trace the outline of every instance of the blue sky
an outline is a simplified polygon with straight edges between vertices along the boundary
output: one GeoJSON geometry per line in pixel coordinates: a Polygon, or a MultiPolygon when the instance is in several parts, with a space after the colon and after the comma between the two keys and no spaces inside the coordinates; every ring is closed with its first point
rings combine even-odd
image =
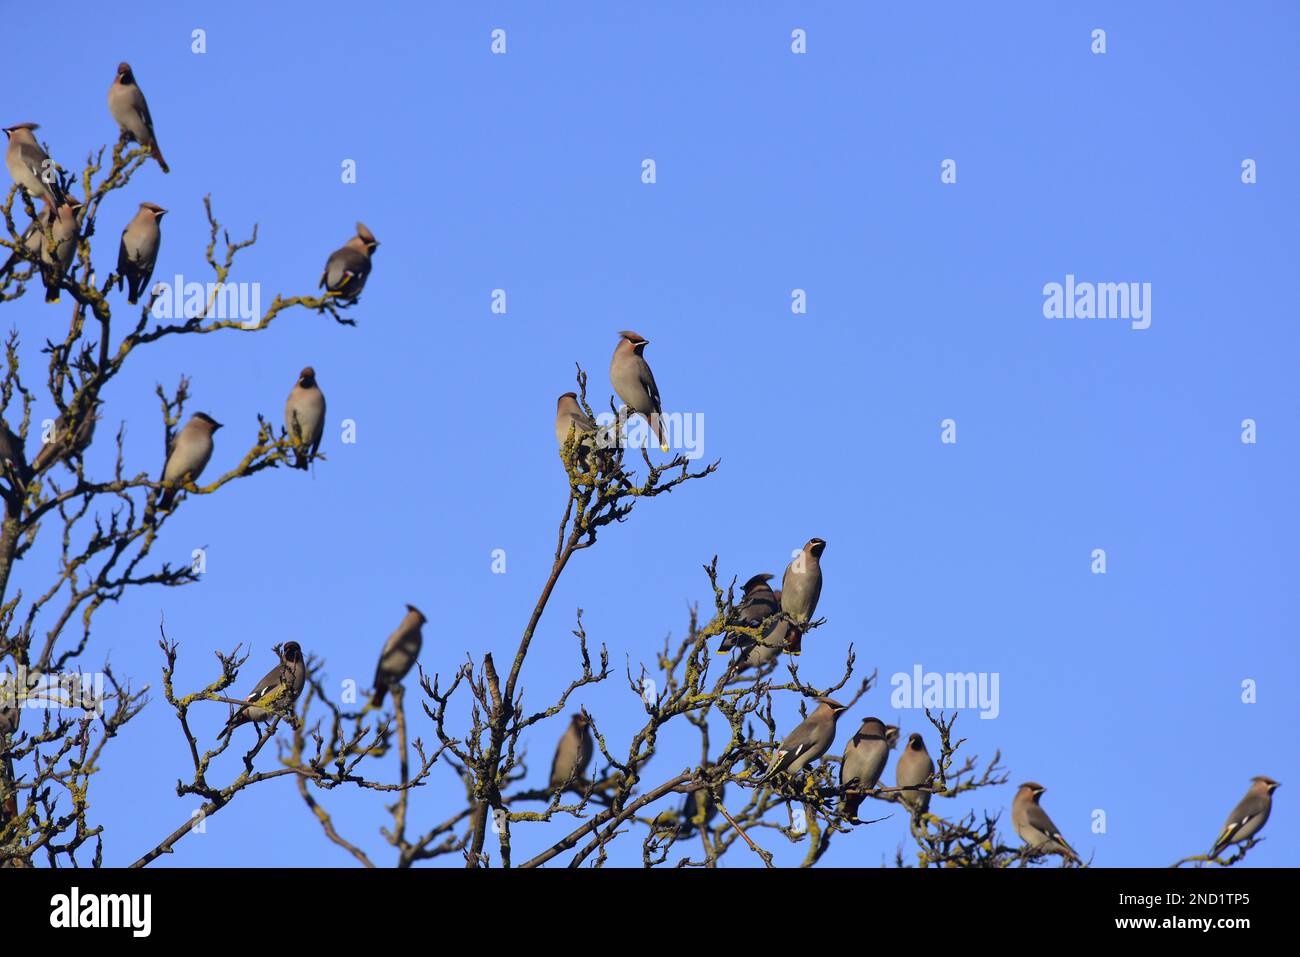
{"type": "MultiPolygon", "coordinates": [[[[575,673],[574,612],[609,650],[616,678],[577,694],[621,751],[645,715],[620,675],[686,626],[688,605],[711,599],[702,567],[715,553],[726,576],[777,573],[809,536],[826,538],[823,626],[806,643],[802,677],[826,685],[840,674],[848,645],[883,680],[841,725],[837,754],[861,715],[879,713],[936,739],[921,713],[889,708],[888,676],[913,670],[998,672],[1002,699],[995,721],[964,713],[957,728],[985,759],[1001,747],[1012,783],[941,805],[945,811],[1008,807],[1019,780],[1045,783],[1044,805],[1073,845],[1100,865],[1162,865],[1205,849],[1256,773],[1281,780],[1272,818],[1246,865],[1296,865],[1299,724],[1296,347],[1297,12],[1289,4],[1027,4],[686,4],[313,4],[311,16],[273,4],[232,2],[216,10],[78,10],[83,52],[59,71],[43,68],[44,44],[12,44],[11,74],[41,78],[6,97],[5,123],[34,120],[64,166],[116,135],[104,101],[118,59],[133,63],[173,173],[148,166],[101,210],[96,260],[111,263],[121,225],[145,198],[169,208],[156,276],[205,279],[203,194],[235,237],[261,226],[232,279],[261,282],[264,297],[311,291],[327,256],[363,218],[382,243],[352,330],[305,312],[283,315],[267,333],[180,337],[142,352],[105,395],[107,423],[126,421],[131,470],[161,465],[156,385],[191,374],[194,406],[224,421],[213,466],[231,467],[254,436],[258,411],[277,421],[299,367],[315,365],[331,416],[315,477],[279,470],[186,504],[156,552],[179,562],[206,545],[209,570],[194,587],[142,592],[99,612],[92,655],[160,693],[110,748],[92,797],[109,864],[128,864],[189,816],[173,786],[190,775],[187,748],[159,690],[158,621],[183,645],[178,683],[195,689],[214,677],[212,650],[252,646],[241,688],[272,664],[271,646],[292,636],[325,661],[328,680],[369,682],[380,645],[410,601],[429,615],[422,665],[445,674],[488,651],[508,660],[547,574],[566,489],[552,434],[554,401],[581,362],[602,408],[618,329],[643,333],[666,409],[702,413],[716,476],[650,502],[571,563],[544,616],[522,682],[532,708],[550,703],[575,673]],[[1043,318],[1043,285],[1078,279],[1152,284],[1152,324],[1043,318]],[[508,54],[489,53],[491,29],[507,30],[508,54]],[[807,54],[790,52],[792,29],[807,30],[807,54]],[[1258,443],[1241,443],[1242,419],[1257,420],[1258,443]],[[489,311],[493,288],[508,295],[506,316],[489,311]],[[791,314],[794,288],[807,290],[807,314],[791,314]],[[1107,574],[1090,573],[1094,548],[1106,549],[1107,574]],[[939,182],[944,159],[957,161],[957,184],[939,182]],[[1090,52],[1092,29],[1106,30],[1107,53],[1090,52]],[[190,53],[193,29],[206,30],[207,53],[190,53]],[[356,444],[339,441],[342,419],[356,421],[356,444]],[[1257,161],[1258,183],[1240,182],[1245,158],[1257,161]],[[957,422],[957,444],[940,443],[945,418],[957,422]],[[1245,679],[1258,681],[1258,703],[1241,703],[1245,679]],[[657,183],[641,183],[643,159],[656,160],[657,183]],[[357,161],[357,183],[341,183],[343,160],[357,161]],[[490,571],[495,548],[506,550],[507,574],[490,571]]],[[[243,865],[273,843],[277,862],[346,866],[286,779],[250,789],[158,865],[243,865]]],[[[322,797],[344,835],[386,862],[384,797],[335,791],[322,797]]],[[[912,847],[901,816],[835,839],[826,864],[875,866],[912,847]]],[[[457,777],[441,767],[413,802],[412,830],[443,820],[464,797],[457,777]]],[[[2,312],[31,362],[57,318],[32,295],[2,312]]],[[[696,759],[696,737],[667,733],[645,779],[656,785],[696,759]]],[[[533,782],[543,782],[563,717],[528,735],[533,782]]],[[[569,822],[515,828],[516,855],[537,851],[574,826],[569,822]]],[[[47,26],[35,6],[8,12],[12,35],[34,37],[47,26]]],[[[39,552],[16,571],[14,586],[34,590],[50,571],[39,552]]],[[[101,439],[88,461],[107,471],[113,449],[101,439]]],[[[786,730],[799,718],[788,694],[776,706],[786,730]]],[[[797,863],[804,850],[775,840],[779,862],[797,863]]],[[[612,861],[639,864],[639,834],[612,861]]],[[[197,719],[213,735],[225,708],[197,719]]],[[[726,866],[755,863],[738,847],[726,866]]],[[[237,773],[231,755],[213,780],[237,773]]]]}

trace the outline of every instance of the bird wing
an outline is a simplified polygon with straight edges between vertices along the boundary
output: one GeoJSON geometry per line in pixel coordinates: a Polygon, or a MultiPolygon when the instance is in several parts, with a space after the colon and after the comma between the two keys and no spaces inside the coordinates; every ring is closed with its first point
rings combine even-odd
{"type": "Polygon", "coordinates": [[[1031,804],[1027,810],[1026,819],[1028,824],[1071,851],[1073,850],[1045,811],[1038,804],[1031,804]]]}
{"type": "Polygon", "coordinates": [[[1261,809],[1246,797],[1237,805],[1226,821],[1214,846],[1214,853],[1217,853],[1233,841],[1237,834],[1259,814],[1261,809]]]}
{"type": "Polygon", "coordinates": [[[643,359],[641,363],[641,372],[640,381],[650,400],[654,411],[657,412],[662,412],[660,397],[653,374],[648,364],[643,359]]]}
{"type": "Polygon", "coordinates": [[[151,115],[145,98],[142,92],[137,86],[137,92],[136,103],[134,107],[135,111],[141,120],[151,136],[154,136],[154,130],[151,115]]]}

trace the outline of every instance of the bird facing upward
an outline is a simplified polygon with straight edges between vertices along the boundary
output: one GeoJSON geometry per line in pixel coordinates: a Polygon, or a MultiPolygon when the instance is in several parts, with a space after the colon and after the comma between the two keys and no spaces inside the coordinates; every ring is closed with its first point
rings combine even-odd
{"type": "Polygon", "coordinates": [[[137,82],[130,63],[120,62],[108,92],[108,107],[113,118],[122,132],[148,150],[164,173],[169,173],[169,168],[158,145],[153,123],[146,100],[137,82]]]}

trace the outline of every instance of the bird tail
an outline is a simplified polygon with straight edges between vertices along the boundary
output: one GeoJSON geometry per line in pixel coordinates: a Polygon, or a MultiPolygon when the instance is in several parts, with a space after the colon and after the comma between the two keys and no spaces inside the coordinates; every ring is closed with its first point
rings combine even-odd
{"type": "Polygon", "coordinates": [[[858,822],[858,811],[865,798],[864,794],[851,792],[842,797],[840,808],[841,813],[854,823],[858,822]]]}
{"type": "Polygon", "coordinates": [[[375,689],[370,702],[371,709],[377,709],[381,707],[388,690],[387,684],[380,683],[375,689]]]}
{"type": "Polygon", "coordinates": [[[670,450],[664,430],[660,412],[654,412],[649,418],[649,422],[652,430],[659,442],[661,451],[667,454],[670,450]]]}
{"type": "Polygon", "coordinates": [[[61,277],[58,271],[54,269],[50,269],[42,274],[46,290],[45,299],[46,303],[59,302],[61,294],[61,277]]]}
{"type": "Polygon", "coordinates": [[[128,304],[134,305],[138,303],[141,283],[139,276],[127,278],[128,304]]]}
{"type": "Polygon", "coordinates": [[[151,152],[154,158],[157,162],[163,173],[169,173],[170,170],[157,143],[155,138],[150,145],[151,152]]]}
{"type": "Polygon", "coordinates": [[[164,490],[159,503],[159,507],[164,510],[170,509],[174,500],[178,489],[173,487],[164,490]]]}
{"type": "Polygon", "coordinates": [[[1230,845],[1233,828],[1230,826],[1224,828],[1220,834],[1216,839],[1209,853],[1210,858],[1216,858],[1230,845]]]}

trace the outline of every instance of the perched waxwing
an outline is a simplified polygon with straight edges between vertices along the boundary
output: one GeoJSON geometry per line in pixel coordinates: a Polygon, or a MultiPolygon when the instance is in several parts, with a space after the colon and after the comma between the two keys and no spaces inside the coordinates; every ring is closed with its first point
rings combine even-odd
{"type": "Polygon", "coordinates": [[[64,202],[58,206],[50,230],[53,240],[53,247],[47,242],[43,231],[40,252],[43,278],[46,288],[45,302],[59,302],[62,280],[75,255],[79,238],[79,225],[76,212],[81,206],[81,202],[72,197],[66,197],[64,202]]]}
{"type": "Polygon", "coordinates": [[[332,254],[328,259],[319,284],[329,292],[336,293],[342,300],[355,301],[363,289],[371,269],[371,259],[379,243],[364,223],[358,222],[356,226],[356,235],[332,254]]]}
{"type": "Polygon", "coordinates": [[[47,205],[38,210],[37,218],[29,222],[16,244],[26,251],[26,258],[15,249],[0,268],[0,279],[2,279],[22,262],[39,262],[44,244],[44,232],[46,225],[50,224],[54,218],[54,208],[47,205]]]}
{"type": "Polygon", "coordinates": [[[761,783],[780,771],[793,777],[826,752],[833,743],[836,731],[836,720],[847,707],[827,697],[817,697],[819,705],[783,740],[769,760],[768,767],[756,783],[761,783]]]}
{"type": "MultiPolygon", "coordinates": [[[[706,830],[718,811],[713,792],[706,787],[688,792],[679,814],[675,829],[675,838],[682,839],[692,836],[700,825],[701,805],[703,809],[702,825],[706,830]]],[[[717,788],[718,800],[722,800],[725,795],[725,787],[720,783],[717,788]]]]}
{"type": "Polygon", "coordinates": [[[570,724],[562,736],[557,746],[550,775],[550,790],[556,793],[583,783],[583,776],[594,754],[594,741],[589,728],[590,720],[584,713],[573,714],[570,724]]]}
{"type": "Polygon", "coordinates": [[[135,215],[123,231],[119,248],[117,271],[117,287],[120,291],[125,280],[128,290],[128,303],[136,304],[147,288],[153,273],[161,241],[160,221],[168,210],[149,202],[143,202],[135,215]]]}
{"type": "Polygon", "coordinates": [[[81,456],[93,440],[96,423],[100,417],[98,411],[102,404],[101,400],[94,400],[88,412],[83,415],[70,442],[67,434],[69,425],[62,414],[58,417],[32,464],[32,473],[40,473],[55,462],[70,455],[81,456]]]}
{"type": "Polygon", "coordinates": [[[169,168],[158,145],[148,106],[129,63],[120,62],[108,93],[108,106],[111,114],[121,130],[132,140],[149,150],[163,172],[168,174],[169,168]]]}
{"type": "Polygon", "coordinates": [[[223,425],[205,413],[199,412],[194,414],[174,438],[164,469],[161,482],[176,483],[164,490],[160,502],[160,507],[165,510],[170,508],[176,495],[185,484],[197,481],[209,461],[214,449],[213,434],[223,425]]]}
{"type": "MultiPolygon", "coordinates": [[[[604,429],[583,411],[575,392],[566,392],[557,398],[557,406],[555,428],[556,436],[561,452],[571,433],[575,436],[575,457],[577,468],[584,474],[591,468],[591,457],[594,453],[603,464],[607,459],[609,470],[616,468],[611,451],[605,451],[617,441],[610,430],[604,429]]],[[[621,473],[616,476],[624,488],[632,488],[631,483],[621,473]]]]}
{"type": "Polygon", "coordinates": [[[30,473],[26,460],[23,445],[19,437],[10,429],[6,423],[0,420],[0,475],[8,476],[15,487],[25,486],[30,477],[30,473]]]}
{"type": "Polygon", "coordinates": [[[1231,844],[1241,844],[1255,836],[1267,821],[1271,811],[1272,794],[1280,786],[1278,782],[1266,776],[1255,776],[1246,794],[1229,815],[1210,853],[1211,858],[1216,857],[1231,844]]]}
{"type": "Polygon", "coordinates": [[[1042,848],[1047,852],[1059,854],[1074,861],[1079,861],[1079,857],[1069,845],[1038,802],[1046,789],[1036,782],[1027,782],[1020,786],[1013,800],[1012,813],[1012,823],[1017,833],[1026,844],[1035,848],[1042,848]]]}
{"type": "Polygon", "coordinates": [[[660,395],[652,372],[644,357],[644,350],[650,341],[631,331],[620,331],[620,340],[613,354],[610,369],[610,378],[615,391],[628,408],[646,418],[659,442],[661,450],[666,453],[669,448],[661,417],[662,413],[660,395]]]}
{"type": "Polygon", "coordinates": [[[295,467],[307,471],[310,460],[318,451],[323,435],[325,423],[326,402],[317,382],[314,367],[306,366],[302,371],[286,402],[285,409],[285,426],[288,437],[295,445],[295,467]]]}
{"type": "MultiPolygon", "coordinates": [[[[785,569],[782,585],[781,609],[789,615],[797,625],[803,625],[812,620],[815,613],[822,586],[822,572],[820,566],[820,557],[827,543],[821,538],[811,538],[785,569]]],[[[802,632],[797,630],[790,644],[790,654],[800,654],[802,632]]]]}
{"type": "Polygon", "coordinates": [[[18,694],[19,685],[15,675],[5,673],[0,675],[0,737],[15,735],[18,729],[21,716],[21,701],[18,694]]]}
{"type": "Polygon", "coordinates": [[[306,677],[306,667],[300,646],[296,641],[287,641],[278,649],[279,663],[266,674],[245,699],[246,703],[234,711],[218,738],[227,737],[235,728],[249,722],[261,723],[269,719],[276,712],[283,712],[291,709],[304,688],[306,677]]]}
{"type": "Polygon", "coordinates": [[[778,655],[785,647],[789,636],[790,628],[788,621],[774,617],[780,614],[779,601],[768,583],[773,576],[769,573],[762,573],[754,576],[744,584],[742,600],[737,609],[738,616],[745,627],[758,627],[763,621],[770,621],[760,642],[747,635],[730,633],[725,634],[717,651],[725,654],[735,648],[741,649],[738,661],[742,670],[763,665],[778,655]]]}
{"type": "MultiPolygon", "coordinates": [[[[924,785],[934,772],[934,764],[926,749],[924,741],[920,734],[913,732],[909,737],[903,752],[896,763],[896,782],[898,787],[911,788],[924,785]]],[[[929,791],[910,790],[896,792],[899,800],[915,813],[927,813],[932,795],[929,791]]]]}
{"type": "Polygon", "coordinates": [[[6,164],[12,178],[33,200],[40,199],[55,208],[63,199],[58,183],[54,165],[32,132],[40,127],[34,123],[20,123],[4,129],[8,139],[6,154],[6,164]]]}
{"type": "Polygon", "coordinates": [[[400,683],[412,669],[422,649],[422,626],[426,620],[422,613],[412,605],[408,604],[406,614],[395,630],[385,642],[376,670],[373,687],[373,693],[370,704],[372,708],[380,708],[391,687],[400,683]]]}
{"type": "Polygon", "coordinates": [[[857,813],[866,793],[876,787],[887,762],[889,752],[895,745],[900,730],[894,725],[885,725],[878,717],[867,717],[846,746],[840,770],[840,782],[842,794],[841,812],[852,821],[858,821],[857,813]]]}

